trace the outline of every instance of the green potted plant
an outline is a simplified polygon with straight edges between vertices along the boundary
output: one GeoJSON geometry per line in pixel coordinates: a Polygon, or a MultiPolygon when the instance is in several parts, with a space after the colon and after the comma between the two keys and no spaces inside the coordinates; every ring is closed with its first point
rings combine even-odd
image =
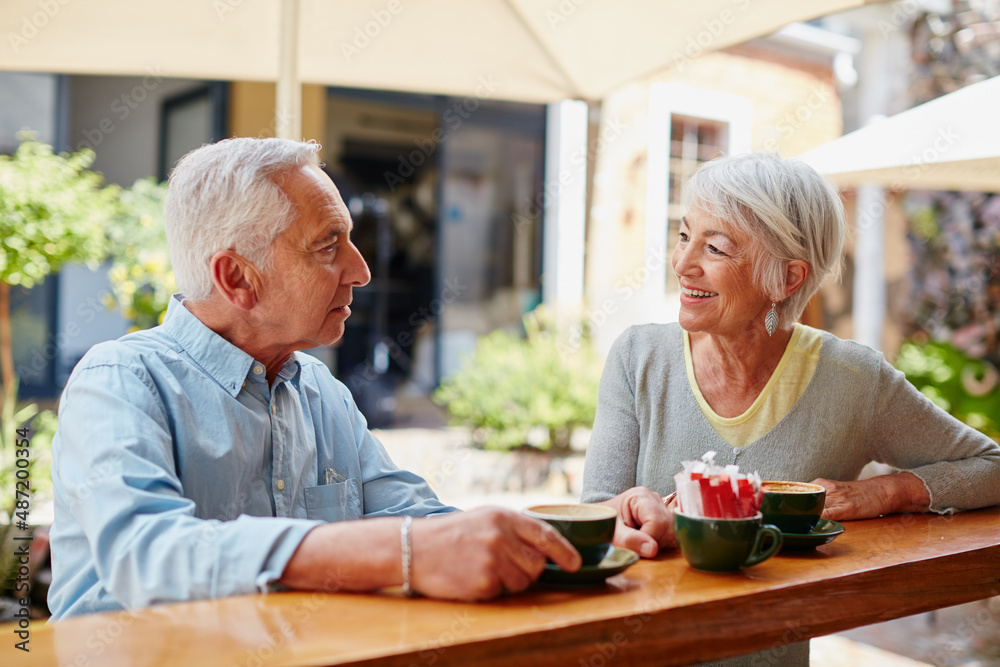
{"type": "Polygon", "coordinates": [[[499,330],[481,338],[472,354],[457,373],[443,382],[434,395],[434,400],[448,409],[453,422],[470,427],[478,445],[491,449],[509,450],[526,445],[529,432],[540,427],[549,435],[539,448],[561,456],[569,453],[572,433],[578,426],[591,426],[596,409],[597,388],[601,367],[584,325],[578,323],[562,324],[542,306],[524,317],[524,336],[499,330]]]}

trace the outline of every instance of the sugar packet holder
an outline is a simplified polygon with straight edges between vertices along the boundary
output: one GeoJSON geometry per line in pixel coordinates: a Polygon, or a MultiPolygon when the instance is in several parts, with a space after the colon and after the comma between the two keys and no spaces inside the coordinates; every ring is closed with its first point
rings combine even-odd
{"type": "Polygon", "coordinates": [[[756,516],[762,499],[761,480],[757,473],[741,474],[737,465],[720,466],[714,463],[715,451],[707,451],[700,461],[682,461],[683,470],[674,476],[679,509],[687,515],[715,518],[740,518],[756,516]]]}

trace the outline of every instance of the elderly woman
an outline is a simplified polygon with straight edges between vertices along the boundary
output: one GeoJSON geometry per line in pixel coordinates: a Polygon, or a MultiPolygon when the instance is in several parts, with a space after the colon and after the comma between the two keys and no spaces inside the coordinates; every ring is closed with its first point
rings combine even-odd
{"type": "MultiPolygon", "coordinates": [[[[703,165],[688,184],[689,213],[682,219],[672,264],[681,285],[679,323],[632,326],[613,344],[600,385],[598,409],[585,467],[583,501],[619,504],[615,496],[637,485],[665,495],[674,490],[673,477],[684,460],[698,460],[708,449],[717,451],[716,462],[759,472],[764,479],[812,480],[828,489],[825,517],[834,520],[871,518],[887,513],[932,511],[942,513],[1000,504],[1000,446],[935,406],[874,350],[796,322],[824,279],[838,271],[845,228],[844,211],[837,193],[804,163],[758,153],[714,160],[703,165]],[[854,482],[871,460],[888,464],[902,471],[854,482]]],[[[786,654],[783,665],[808,664],[807,643],[786,654]]],[[[670,542],[661,524],[641,528],[662,546],[670,542]]]]}

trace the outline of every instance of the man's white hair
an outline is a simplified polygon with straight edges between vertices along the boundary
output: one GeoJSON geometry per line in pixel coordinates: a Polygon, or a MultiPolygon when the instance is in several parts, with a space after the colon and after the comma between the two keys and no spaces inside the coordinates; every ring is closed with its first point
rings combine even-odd
{"type": "Polygon", "coordinates": [[[686,184],[684,202],[697,207],[751,239],[750,255],[754,284],[778,304],[779,324],[785,326],[798,320],[811,297],[815,294],[826,277],[839,275],[846,226],[844,206],[836,189],[825,181],[812,167],[799,160],[779,158],[776,154],[763,152],[718,158],[704,163],[686,184]],[[806,282],[791,296],[784,300],[787,265],[790,260],[803,260],[811,267],[806,282]]]}
{"type": "Polygon", "coordinates": [[[274,239],[291,225],[297,214],[296,208],[276,181],[278,176],[305,166],[318,166],[318,143],[271,138],[232,138],[198,148],[183,157],[170,174],[165,204],[165,226],[169,252],[178,288],[186,298],[197,300],[206,299],[214,288],[209,262],[213,254],[222,250],[232,250],[249,260],[263,271],[270,270],[274,239]]]}

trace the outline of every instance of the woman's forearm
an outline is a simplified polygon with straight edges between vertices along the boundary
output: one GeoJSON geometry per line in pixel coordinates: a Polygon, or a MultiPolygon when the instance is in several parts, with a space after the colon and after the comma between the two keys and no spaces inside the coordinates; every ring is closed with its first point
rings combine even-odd
{"type": "Polygon", "coordinates": [[[834,521],[873,518],[887,514],[928,511],[930,503],[929,494],[922,480],[911,472],[901,472],[896,474],[882,475],[859,481],[834,481],[821,478],[813,481],[827,488],[826,505],[823,516],[834,521]]]}

